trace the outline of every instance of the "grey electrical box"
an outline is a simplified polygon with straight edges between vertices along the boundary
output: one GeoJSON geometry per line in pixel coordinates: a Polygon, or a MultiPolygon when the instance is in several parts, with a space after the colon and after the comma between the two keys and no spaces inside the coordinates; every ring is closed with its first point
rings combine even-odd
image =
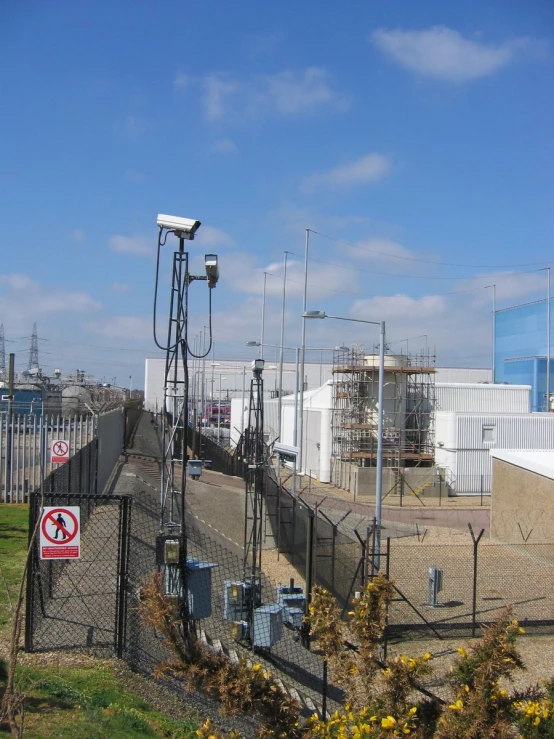
{"type": "MultiPolygon", "coordinates": [[[[193,620],[199,620],[211,616],[212,611],[211,600],[211,571],[216,565],[212,563],[202,561],[195,558],[187,558],[186,568],[187,572],[187,598],[189,617],[193,620]]],[[[183,595],[180,567],[175,563],[167,563],[164,569],[164,589],[166,595],[181,599],[183,595]]]]}
{"type": "MultiPolygon", "coordinates": [[[[224,581],[224,618],[229,621],[237,622],[242,621],[248,621],[253,588],[251,583],[247,581],[224,581]]],[[[261,593],[258,585],[257,591],[254,595],[254,609],[261,605],[261,593]]]]}
{"type": "Polygon", "coordinates": [[[277,588],[277,603],[283,607],[283,622],[295,628],[300,628],[304,617],[306,601],[303,588],[299,586],[287,586],[279,585],[277,588]]]}
{"type": "Polygon", "coordinates": [[[267,604],[257,608],[254,612],[253,635],[253,646],[257,648],[270,648],[280,640],[282,635],[283,621],[282,616],[283,608],[278,604],[267,604]]]}
{"type": "Polygon", "coordinates": [[[211,580],[211,571],[216,565],[212,563],[199,560],[195,558],[187,558],[187,591],[189,615],[191,619],[196,620],[207,618],[212,615],[211,595],[212,591],[211,580]]]}
{"type": "Polygon", "coordinates": [[[187,474],[193,479],[199,479],[202,473],[202,460],[188,460],[187,465],[187,474]]]}
{"type": "Polygon", "coordinates": [[[428,604],[432,606],[438,606],[438,593],[442,590],[443,580],[443,570],[433,566],[429,568],[428,597],[428,604]]]}

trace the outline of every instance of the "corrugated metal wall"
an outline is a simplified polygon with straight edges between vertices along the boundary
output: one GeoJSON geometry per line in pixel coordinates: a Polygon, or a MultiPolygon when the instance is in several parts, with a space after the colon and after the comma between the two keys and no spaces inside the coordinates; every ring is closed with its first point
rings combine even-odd
{"type": "Polygon", "coordinates": [[[489,451],[493,448],[504,449],[554,449],[554,414],[499,415],[487,414],[465,414],[457,416],[456,429],[457,467],[456,472],[456,488],[458,492],[489,492],[492,472],[492,462],[489,451]]]}
{"type": "Polygon", "coordinates": [[[435,383],[435,406],[437,411],[448,411],[460,413],[530,413],[530,398],[531,388],[527,386],[512,386],[479,384],[435,383]]]}

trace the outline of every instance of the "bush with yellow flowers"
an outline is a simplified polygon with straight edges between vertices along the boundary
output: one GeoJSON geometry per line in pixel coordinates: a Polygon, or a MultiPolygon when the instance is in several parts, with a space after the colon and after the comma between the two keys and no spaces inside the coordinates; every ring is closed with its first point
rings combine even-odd
{"type": "Polygon", "coordinates": [[[458,650],[459,656],[452,668],[451,685],[454,695],[454,699],[443,712],[437,726],[436,739],[454,739],[460,737],[486,737],[492,739],[507,739],[514,736],[514,727],[512,701],[507,690],[499,686],[509,681],[514,671],[524,667],[515,644],[517,635],[524,632],[517,621],[512,621],[507,611],[503,617],[485,629],[482,639],[467,650],[461,646],[458,650]]]}
{"type": "MultiPolygon", "coordinates": [[[[251,665],[243,658],[237,663],[231,662],[225,655],[212,652],[191,634],[183,633],[179,614],[175,603],[164,595],[162,579],[160,573],[153,573],[142,589],[141,617],[145,623],[153,627],[163,635],[166,644],[173,653],[173,658],[156,666],[154,676],[159,678],[170,675],[181,680],[187,689],[202,692],[217,700],[225,711],[232,713],[240,710],[243,714],[259,716],[261,720],[258,735],[261,739],[268,737],[294,739],[301,736],[299,725],[300,705],[282,690],[269,671],[264,669],[260,663],[251,665]]],[[[209,725],[201,736],[220,736],[210,730],[209,725]]]]}
{"type": "MultiPolygon", "coordinates": [[[[259,663],[253,665],[244,660],[234,665],[225,656],[212,653],[190,634],[183,634],[175,604],[164,596],[160,575],[153,575],[143,590],[142,618],[162,634],[174,657],[156,668],[156,675],[172,675],[180,678],[188,689],[202,691],[217,699],[226,710],[260,716],[259,739],[382,739],[407,736],[415,739],[554,739],[554,680],[521,692],[507,690],[514,671],[525,668],[516,647],[517,636],[525,632],[507,611],[492,625],[484,629],[482,639],[460,648],[450,676],[451,699],[447,703],[423,695],[421,681],[431,674],[432,655],[427,652],[420,657],[399,656],[381,660],[381,648],[388,610],[394,591],[392,583],[382,575],[375,577],[353,603],[349,621],[344,621],[334,598],[326,589],[315,586],[305,625],[314,646],[327,660],[331,682],[343,689],[348,703],[324,720],[315,714],[303,724],[300,718],[300,706],[282,691],[270,673],[259,663]]],[[[240,732],[222,733],[209,720],[196,732],[200,739],[241,739],[240,732]]]]}

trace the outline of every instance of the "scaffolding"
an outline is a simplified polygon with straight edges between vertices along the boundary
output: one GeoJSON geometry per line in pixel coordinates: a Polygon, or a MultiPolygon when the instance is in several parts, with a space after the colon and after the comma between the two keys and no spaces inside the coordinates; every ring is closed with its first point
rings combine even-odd
{"type": "MultiPolygon", "coordinates": [[[[432,465],[434,458],[434,432],[433,421],[435,357],[426,350],[416,354],[385,354],[384,401],[383,406],[383,463],[384,467],[401,468],[432,465]]],[[[349,347],[341,347],[334,350],[333,369],[332,462],[348,462],[360,467],[374,467],[377,459],[378,421],[379,353],[374,349],[368,354],[360,343],[349,347]]]]}

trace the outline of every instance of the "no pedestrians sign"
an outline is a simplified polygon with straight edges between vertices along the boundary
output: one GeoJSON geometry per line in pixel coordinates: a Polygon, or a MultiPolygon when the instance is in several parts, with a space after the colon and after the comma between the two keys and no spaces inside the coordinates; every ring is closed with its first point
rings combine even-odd
{"type": "Polygon", "coordinates": [[[80,559],[80,506],[68,506],[60,507],[50,506],[43,509],[39,533],[40,560],[76,559],[80,559]]]}
{"type": "Polygon", "coordinates": [[[69,458],[69,446],[68,442],[62,439],[56,439],[51,442],[51,463],[64,463],[68,462],[69,458]]]}

